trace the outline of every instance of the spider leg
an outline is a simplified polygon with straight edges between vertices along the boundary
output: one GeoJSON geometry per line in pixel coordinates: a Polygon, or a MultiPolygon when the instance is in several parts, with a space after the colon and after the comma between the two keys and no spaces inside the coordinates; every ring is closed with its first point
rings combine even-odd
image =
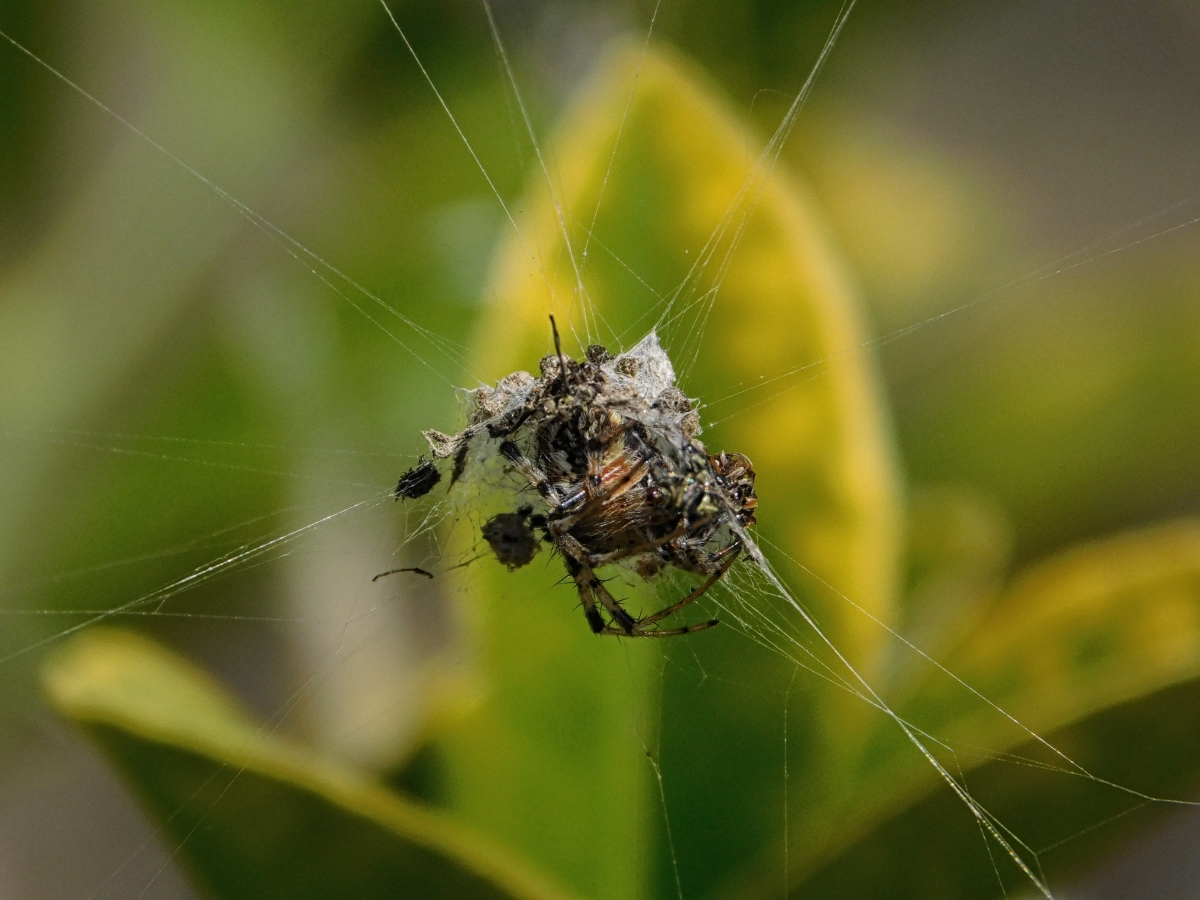
{"type": "Polygon", "coordinates": [[[600,633],[609,627],[599,613],[593,588],[595,580],[594,575],[571,556],[565,555],[569,575],[573,580],[580,597],[586,620],[594,633],[600,633]]]}
{"type": "Polygon", "coordinates": [[[586,619],[593,633],[603,633],[608,628],[597,608],[595,597],[591,585],[591,580],[584,571],[584,567],[567,555],[567,565],[569,573],[574,580],[578,591],[586,619]]]}
{"type": "Polygon", "coordinates": [[[592,568],[586,561],[586,552],[575,538],[565,534],[560,540],[559,545],[568,563],[568,568],[578,588],[589,624],[595,633],[617,633],[625,635],[632,635],[638,620],[623,608],[596,576],[592,568]],[[604,632],[605,625],[596,608],[597,599],[619,628],[611,632],[604,632]],[[602,628],[595,627],[598,621],[602,628]]]}
{"type": "Polygon", "coordinates": [[[682,635],[704,630],[720,624],[719,619],[712,619],[704,622],[672,629],[639,631],[635,630],[630,634],[626,634],[615,629],[609,628],[599,633],[630,637],[666,637],[682,635]]]}
{"type": "Polygon", "coordinates": [[[616,480],[606,484],[601,481],[599,488],[591,489],[586,485],[580,487],[573,493],[561,499],[559,509],[570,511],[553,520],[551,527],[556,537],[567,532],[597,506],[601,507],[640,481],[646,470],[642,464],[638,463],[627,470],[616,480]]]}
{"type": "Polygon", "coordinates": [[[591,554],[586,556],[586,563],[595,568],[613,563],[634,556],[643,554],[676,540],[689,533],[692,528],[691,524],[685,520],[670,533],[660,538],[636,546],[600,554],[591,554]]]}
{"type": "MultiPolygon", "coordinates": [[[[637,620],[621,606],[594,574],[595,564],[590,561],[589,555],[578,540],[565,533],[570,524],[563,525],[569,520],[572,524],[580,518],[577,513],[552,522],[551,529],[557,547],[563,552],[569,571],[577,587],[589,626],[598,634],[607,627],[597,608],[597,599],[620,629],[617,633],[630,635],[637,620]]],[[[512,441],[503,441],[499,447],[500,453],[515,466],[553,509],[561,510],[564,503],[554,485],[535,463],[528,459],[512,441]]]]}
{"type": "Polygon", "coordinates": [[[719,570],[726,571],[733,560],[726,564],[725,559],[731,555],[735,557],[742,551],[743,547],[740,541],[735,541],[718,551],[704,554],[704,568],[698,574],[711,574],[719,570]]]}
{"type": "MultiPolygon", "coordinates": [[[[665,634],[669,632],[657,632],[643,631],[644,627],[651,625],[668,617],[694,601],[708,591],[716,582],[722,578],[736,559],[741,548],[739,544],[734,544],[720,552],[727,553],[728,557],[710,577],[697,588],[675,603],[651,615],[639,619],[635,626],[635,631],[646,634],[665,634]]],[[[716,624],[716,620],[712,620],[712,624],[716,624]]],[[[691,630],[696,630],[694,625],[691,630]]]]}
{"type": "Polygon", "coordinates": [[[594,575],[591,587],[602,604],[619,627],[621,634],[632,635],[636,633],[637,620],[626,610],[620,604],[594,575]]]}
{"type": "Polygon", "coordinates": [[[505,441],[500,444],[499,451],[524,476],[551,508],[556,509],[561,508],[561,501],[556,487],[539,467],[521,452],[517,445],[511,441],[505,441]]]}

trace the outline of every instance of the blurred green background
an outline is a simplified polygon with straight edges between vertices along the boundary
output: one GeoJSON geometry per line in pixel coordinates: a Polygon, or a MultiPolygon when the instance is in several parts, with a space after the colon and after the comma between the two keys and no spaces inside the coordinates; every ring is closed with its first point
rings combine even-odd
{"type": "MultiPolygon", "coordinates": [[[[419,429],[455,430],[459,409],[450,385],[468,385],[464,366],[386,312],[371,312],[416,353],[406,351],[203,185],[10,45],[0,45],[0,650],[0,894],[15,897],[191,896],[166,854],[104,764],[36,699],[35,666],[58,634],[99,611],[149,595],[193,570],[385,490],[420,451],[419,429]]],[[[882,336],[980,299],[968,308],[888,341],[878,350],[903,468],[913,491],[951,483],[1006,525],[1014,568],[1080,541],[1194,512],[1200,504],[1200,230],[1179,226],[1200,215],[1199,12],[1183,3],[957,2],[860,3],[782,158],[813,190],[863,295],[874,334],[882,336]]],[[[410,318],[461,349],[474,341],[486,268],[504,224],[500,207],[377,4],[16,3],[0,9],[0,27],[208,177],[410,318]]],[[[416,742],[430,694],[462,653],[451,605],[426,585],[363,588],[364,576],[393,567],[402,521],[390,505],[345,518],[119,624],[140,626],[217,672],[262,717],[350,762],[390,772],[416,742]],[[376,604],[387,589],[387,613],[358,635],[354,659],[300,707],[288,705],[361,610],[376,604]]],[[[765,137],[802,82],[837,13],[838,3],[663,2],[654,33],[698,62],[765,137]]],[[[503,196],[518,203],[536,160],[499,69],[482,7],[457,2],[396,4],[397,15],[503,196]]],[[[496,3],[496,12],[537,127],[544,134],[609,39],[646,34],[649,3],[496,3]]],[[[1081,896],[1178,897],[1200,874],[1196,816],[1179,812],[1122,834],[1121,853],[1078,863],[1071,874],[1081,896]]],[[[704,890],[705,846],[710,810],[669,807],[688,897],[704,890]]],[[[437,762],[407,766],[405,783],[436,796],[437,762]]],[[[716,679],[729,705],[758,702],[755,687],[716,679]]],[[[775,765],[774,743],[741,753],[744,766],[775,765]]],[[[966,814],[938,837],[980,842],[966,814]]],[[[678,677],[700,682],[708,673],[680,661],[678,677]]],[[[404,560],[418,565],[433,548],[416,548],[404,560]]]]}

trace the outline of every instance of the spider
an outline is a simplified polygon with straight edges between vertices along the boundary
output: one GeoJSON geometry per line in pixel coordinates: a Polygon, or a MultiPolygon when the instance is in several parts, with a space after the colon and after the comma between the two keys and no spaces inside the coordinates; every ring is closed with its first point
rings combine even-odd
{"type": "MultiPolygon", "coordinates": [[[[491,518],[482,532],[498,559],[512,570],[531,562],[540,541],[555,547],[576,587],[587,622],[594,633],[632,637],[666,637],[707,629],[719,623],[717,619],[665,629],[660,624],[702,596],[724,576],[744,548],[745,528],[755,523],[754,470],[744,454],[722,452],[711,456],[697,438],[699,418],[675,383],[673,369],[653,332],[628,353],[614,357],[603,345],[591,345],[580,362],[563,354],[559,335],[551,316],[555,353],[542,358],[540,379],[519,371],[490,387],[476,389],[467,427],[455,436],[429,430],[424,434],[436,459],[453,459],[451,486],[467,471],[472,456],[493,448],[538,496],[546,511],[535,514],[532,504],[491,518]],[[669,566],[704,578],[702,583],[683,598],[640,619],[628,612],[597,576],[598,568],[622,563],[647,580],[669,566]]],[[[413,497],[415,485],[427,492],[439,480],[429,473],[433,465],[425,462],[401,479],[396,496],[413,497]]]]}

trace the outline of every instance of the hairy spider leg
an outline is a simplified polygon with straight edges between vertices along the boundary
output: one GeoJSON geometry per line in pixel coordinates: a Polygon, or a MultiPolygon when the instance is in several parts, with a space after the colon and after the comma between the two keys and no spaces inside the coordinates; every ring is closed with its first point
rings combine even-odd
{"type": "MultiPolygon", "coordinates": [[[[590,555],[577,540],[569,535],[563,535],[559,545],[568,561],[568,568],[580,591],[589,623],[595,633],[613,634],[627,636],[670,636],[708,628],[720,624],[718,619],[670,630],[650,630],[648,627],[677,612],[700,597],[724,576],[739,554],[742,546],[735,543],[712,555],[712,559],[720,562],[719,567],[702,585],[677,602],[649,616],[636,618],[626,611],[594,574],[594,568],[646,551],[644,547],[599,555],[590,555]],[[595,607],[596,597],[621,627],[604,626],[598,630],[595,624],[599,617],[595,607]],[[596,613],[595,620],[588,612],[596,613]]],[[[669,543],[678,533],[654,544],[669,543]]]]}
{"type": "Polygon", "coordinates": [[[625,548],[601,554],[590,554],[584,549],[584,562],[593,568],[597,568],[614,563],[633,556],[637,556],[671,543],[687,534],[694,526],[685,519],[672,532],[662,537],[635,547],[625,548]]]}
{"type": "MultiPolygon", "coordinates": [[[[706,523],[692,529],[687,536],[671,543],[670,549],[675,552],[677,558],[671,562],[675,567],[700,575],[709,575],[718,570],[727,555],[736,547],[739,551],[743,548],[740,539],[735,537],[732,543],[717,551],[708,551],[704,549],[718,529],[721,523],[720,517],[715,517],[706,523]]],[[[727,514],[736,518],[736,514],[726,511],[727,514]]]]}
{"type": "MultiPolygon", "coordinates": [[[[685,634],[717,625],[720,620],[715,618],[702,623],[668,630],[649,629],[648,627],[676,613],[702,596],[723,577],[736,560],[742,549],[740,543],[734,543],[710,555],[709,561],[718,565],[706,581],[679,601],[655,613],[635,620],[630,632],[610,628],[598,633],[615,634],[629,636],[654,636],[661,637],[685,634]]],[[[595,567],[643,552],[647,549],[643,547],[635,551],[621,551],[599,556],[587,556],[586,562],[595,567]]],[[[655,545],[668,543],[680,534],[675,533],[655,545]]],[[[686,528],[681,526],[682,531],[686,534],[686,528]]]]}
{"type": "Polygon", "coordinates": [[[569,555],[564,554],[569,575],[575,582],[587,622],[594,633],[598,634],[603,632],[608,627],[597,609],[596,601],[590,584],[595,581],[594,576],[585,577],[583,566],[569,555]]]}
{"type": "Polygon", "coordinates": [[[708,629],[721,623],[717,618],[703,622],[672,629],[639,631],[635,629],[631,634],[607,627],[599,633],[628,637],[667,637],[683,635],[708,629]]]}
{"type": "MultiPolygon", "coordinates": [[[[621,629],[612,632],[632,636],[638,620],[623,608],[596,576],[593,568],[587,562],[587,553],[577,539],[567,534],[559,538],[558,545],[568,562],[568,569],[576,583],[583,601],[586,615],[591,601],[591,609],[595,612],[595,599],[600,602],[621,629]]],[[[596,627],[595,622],[599,619],[602,629],[607,627],[597,612],[595,620],[588,614],[589,624],[595,633],[602,633],[596,627]]]]}
{"type": "Polygon", "coordinates": [[[537,465],[522,453],[515,443],[511,441],[505,441],[500,444],[499,451],[529,482],[538,492],[541,497],[555,510],[559,509],[563,506],[557,488],[537,465]]]}
{"type": "Polygon", "coordinates": [[[636,465],[632,466],[616,481],[608,485],[601,484],[602,492],[590,495],[584,487],[563,499],[559,509],[567,510],[577,503],[581,504],[573,512],[565,513],[551,523],[552,533],[557,537],[567,532],[592,511],[594,506],[602,506],[620,495],[638,483],[645,473],[646,467],[643,460],[639,460],[636,465]]]}
{"type": "MultiPolygon", "coordinates": [[[[639,619],[634,630],[638,630],[655,623],[677,612],[700,597],[725,575],[741,551],[741,545],[735,543],[713,555],[717,557],[727,555],[727,559],[722,562],[717,570],[702,584],[680,600],[654,614],[639,619]]],[[[705,626],[718,624],[718,620],[714,619],[705,626]]]]}

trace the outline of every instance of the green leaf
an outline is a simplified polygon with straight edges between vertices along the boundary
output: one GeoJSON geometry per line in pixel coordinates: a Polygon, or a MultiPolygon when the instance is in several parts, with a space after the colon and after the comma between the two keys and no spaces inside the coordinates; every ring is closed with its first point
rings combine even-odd
{"type": "MultiPolygon", "coordinates": [[[[963,640],[993,603],[1001,590],[1009,558],[1011,539],[1009,524],[992,504],[963,487],[943,485],[913,491],[909,504],[905,582],[897,628],[907,641],[938,660],[963,640]]],[[[894,704],[927,673],[919,655],[897,639],[889,643],[888,666],[879,687],[894,704]]]]}
{"type": "MultiPolygon", "coordinates": [[[[570,353],[591,341],[626,349],[655,325],[689,395],[715,405],[703,410],[706,446],[749,454],[758,474],[760,533],[885,622],[894,621],[899,552],[900,493],[878,379],[870,355],[857,349],[868,339],[853,292],[803,188],[778,167],[754,165],[762,145],[702,76],[666,49],[615,52],[573,105],[546,150],[554,196],[538,171],[516,219],[520,234],[507,232],[496,261],[474,370],[484,381],[529,368],[553,348],[547,316],[554,312],[570,353]]],[[[570,586],[552,587],[563,574],[556,561],[511,574],[488,558],[474,565],[469,588],[491,693],[474,718],[445,740],[454,809],[592,897],[626,898],[651,888],[674,895],[676,865],[688,895],[739,870],[777,831],[780,706],[795,667],[785,656],[761,648],[729,627],[654,646],[591,636],[570,586]],[[660,720],[665,814],[646,754],[656,750],[660,720]],[[708,668],[720,668],[721,679],[705,679],[708,668]]],[[[881,630],[781,556],[778,565],[839,647],[866,671],[883,665],[881,630]]],[[[828,754],[827,742],[852,740],[848,717],[863,719],[864,706],[816,680],[798,689],[791,713],[805,726],[793,745],[802,755],[828,754]]],[[[645,587],[629,582],[620,596],[650,604],[645,587]]],[[[794,633],[805,633],[796,611],[778,610],[794,633]]]]}
{"type": "MultiPolygon", "coordinates": [[[[1156,751],[1146,736],[1170,729],[1172,720],[1194,716],[1197,691],[1165,691],[1200,678],[1200,520],[1185,520],[1080,546],[1036,565],[1019,576],[944,662],[946,667],[987,700],[926,663],[924,683],[896,708],[900,715],[955,750],[953,757],[930,745],[956,775],[1014,751],[1034,766],[993,764],[969,782],[973,796],[1032,847],[1045,847],[1073,837],[1068,858],[1077,861],[1089,841],[1111,840],[1112,830],[1088,830],[1142,804],[1145,798],[1085,777],[1072,762],[1115,784],[1161,797],[1186,792],[1197,777],[1200,761],[1179,758],[1178,747],[1200,747],[1200,735],[1176,735],[1156,751]],[[1032,739],[1032,734],[1049,735],[1051,743],[1064,748],[1071,761],[1032,739]],[[989,700],[1012,716],[1020,725],[987,704],[989,700]]],[[[856,778],[845,781],[840,804],[793,803],[791,882],[802,897],[842,896],[848,884],[869,893],[887,880],[888,896],[926,896],[928,870],[899,863],[912,850],[907,834],[971,835],[975,851],[983,852],[980,836],[961,800],[944,791],[913,807],[941,784],[932,767],[915,752],[896,726],[883,722],[871,740],[856,778]],[[910,807],[895,828],[863,840],[874,827],[910,807]],[[918,872],[903,888],[893,880],[897,870],[918,872]],[[841,853],[834,867],[817,871],[841,853]]],[[[991,897],[999,889],[989,863],[974,851],[957,857],[949,851],[936,854],[939,882],[954,886],[946,897],[991,897]]],[[[774,895],[776,879],[765,879],[750,895],[774,895]]]]}
{"type": "MultiPolygon", "coordinates": [[[[1200,675],[1200,520],[1184,520],[1095,542],[1053,557],[1023,573],[946,664],[979,691],[1035,731],[1047,732],[1103,709],[1200,675]]],[[[957,712],[949,698],[935,697],[932,686],[923,703],[955,723],[944,732],[953,739],[968,734],[974,740],[1002,748],[1024,734],[993,716],[957,712]]]]}
{"type": "MultiPolygon", "coordinates": [[[[1056,897],[1082,896],[1076,878],[1095,884],[1110,858],[1128,857],[1132,848],[1171,833],[1186,811],[1068,773],[1066,764],[1042,748],[1027,745],[965,774],[963,779],[975,800],[1028,844],[1022,854],[1043,872],[1056,897]]],[[[978,827],[959,797],[941,785],[798,886],[795,896],[810,900],[882,895],[899,900],[1001,900],[1003,883],[1009,897],[1032,898],[1039,895],[999,848],[986,846],[978,827]]],[[[1117,705],[1048,736],[1088,771],[1156,798],[1194,798],[1200,779],[1200,683],[1194,680],[1162,690],[1135,703],[1117,705]]],[[[777,897],[777,891],[764,890],[758,896],[777,897]]]]}
{"type": "Polygon", "coordinates": [[[200,882],[220,898],[344,898],[448,897],[544,900],[567,897],[447,822],[406,801],[367,779],[316,757],[313,753],[276,737],[268,725],[256,722],[202,672],[164,648],[134,633],[96,628],[77,636],[51,660],[44,674],[45,688],[58,711],[90,733],[136,788],[200,882]]]}

